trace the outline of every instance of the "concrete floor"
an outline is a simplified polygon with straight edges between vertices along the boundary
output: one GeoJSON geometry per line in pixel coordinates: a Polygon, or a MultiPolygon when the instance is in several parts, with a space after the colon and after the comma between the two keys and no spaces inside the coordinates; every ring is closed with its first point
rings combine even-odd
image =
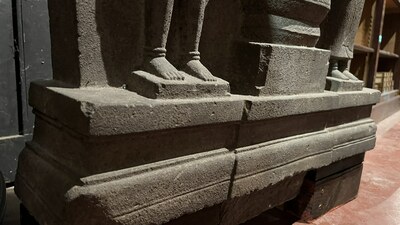
{"type": "MultiPolygon", "coordinates": [[[[311,223],[313,225],[400,225],[400,111],[392,116],[381,122],[378,126],[377,137],[378,135],[377,144],[374,150],[367,153],[366,156],[359,194],[357,198],[349,203],[333,210],[311,223]]],[[[288,215],[283,215],[277,210],[272,210],[245,224],[247,225],[304,225],[304,223],[296,222],[296,219],[288,215]]],[[[7,210],[4,225],[19,225],[19,203],[14,193],[12,188],[7,190],[7,210]]]]}

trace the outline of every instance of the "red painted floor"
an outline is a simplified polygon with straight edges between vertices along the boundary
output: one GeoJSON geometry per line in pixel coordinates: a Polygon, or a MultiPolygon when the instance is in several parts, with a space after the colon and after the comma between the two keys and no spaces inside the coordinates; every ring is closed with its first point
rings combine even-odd
{"type": "Polygon", "coordinates": [[[344,225],[400,225],[400,123],[397,123],[396,125],[377,139],[377,144],[374,150],[367,153],[365,161],[360,190],[357,199],[349,203],[330,212],[312,223],[316,225],[329,225],[333,224],[344,225]]]}
{"type": "MultiPolygon", "coordinates": [[[[368,152],[366,155],[359,194],[356,199],[344,205],[332,210],[323,216],[309,223],[312,225],[400,225],[400,112],[399,112],[379,124],[377,135],[378,137],[376,146],[374,150],[368,152]]],[[[273,209],[253,220],[246,223],[246,225],[304,225],[305,223],[297,221],[289,215],[283,215],[280,211],[273,209]]]]}

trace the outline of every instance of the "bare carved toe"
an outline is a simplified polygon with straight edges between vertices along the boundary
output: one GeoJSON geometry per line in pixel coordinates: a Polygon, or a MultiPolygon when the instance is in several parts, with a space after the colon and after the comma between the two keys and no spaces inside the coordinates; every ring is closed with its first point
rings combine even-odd
{"type": "Polygon", "coordinates": [[[217,80],[205,66],[198,60],[190,60],[185,64],[184,71],[190,75],[209,82],[211,81],[215,81],[217,80]]]}
{"type": "Polygon", "coordinates": [[[174,66],[164,57],[157,57],[155,58],[151,58],[146,60],[143,64],[143,69],[147,72],[167,80],[184,80],[184,78],[174,66]]]}

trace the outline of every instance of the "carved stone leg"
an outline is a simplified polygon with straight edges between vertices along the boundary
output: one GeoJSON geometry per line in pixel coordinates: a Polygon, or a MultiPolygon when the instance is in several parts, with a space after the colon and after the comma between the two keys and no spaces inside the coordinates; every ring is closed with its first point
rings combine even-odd
{"type": "Polygon", "coordinates": [[[201,79],[205,81],[215,81],[217,80],[211,73],[200,61],[199,43],[200,43],[201,36],[205,10],[208,0],[184,0],[180,3],[182,3],[183,14],[183,18],[181,19],[183,28],[181,37],[182,43],[183,56],[182,61],[182,67],[185,72],[193,76],[201,79]]]}
{"type": "Polygon", "coordinates": [[[184,76],[165,58],[166,54],[166,45],[170,26],[173,9],[174,0],[145,0],[146,8],[146,40],[145,55],[143,65],[143,69],[147,72],[162,78],[169,80],[183,80],[184,76]]]}
{"type": "Polygon", "coordinates": [[[338,92],[349,91],[362,91],[364,85],[363,81],[358,80],[354,75],[349,72],[347,60],[343,60],[331,59],[330,62],[330,66],[327,79],[326,85],[326,89],[332,91],[338,92]]]}
{"type": "Polygon", "coordinates": [[[359,81],[357,80],[360,80],[349,71],[349,60],[342,60],[340,61],[339,62],[339,69],[345,76],[351,80],[359,81]]]}
{"type": "Polygon", "coordinates": [[[334,60],[331,60],[330,64],[329,75],[329,76],[340,79],[344,80],[348,80],[350,79],[346,76],[339,70],[338,61],[334,60]]]}

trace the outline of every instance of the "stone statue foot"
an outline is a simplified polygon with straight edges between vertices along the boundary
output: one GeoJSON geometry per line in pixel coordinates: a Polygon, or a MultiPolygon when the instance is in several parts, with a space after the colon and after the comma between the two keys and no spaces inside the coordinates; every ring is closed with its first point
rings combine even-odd
{"type": "Polygon", "coordinates": [[[359,79],[355,76],[347,69],[345,69],[342,73],[351,80],[353,80],[358,81],[359,79]]]}
{"type": "Polygon", "coordinates": [[[186,63],[184,65],[183,71],[187,73],[192,76],[196,77],[205,81],[217,81],[216,77],[214,77],[211,73],[200,61],[201,60],[193,59],[191,60],[190,60],[186,63]]]}
{"type": "Polygon", "coordinates": [[[337,69],[335,69],[331,71],[330,76],[338,79],[345,80],[349,80],[349,78],[337,69]]]}
{"type": "Polygon", "coordinates": [[[143,65],[143,69],[147,72],[167,80],[183,80],[186,78],[164,57],[157,57],[153,58],[145,59],[145,61],[143,65]]]}

